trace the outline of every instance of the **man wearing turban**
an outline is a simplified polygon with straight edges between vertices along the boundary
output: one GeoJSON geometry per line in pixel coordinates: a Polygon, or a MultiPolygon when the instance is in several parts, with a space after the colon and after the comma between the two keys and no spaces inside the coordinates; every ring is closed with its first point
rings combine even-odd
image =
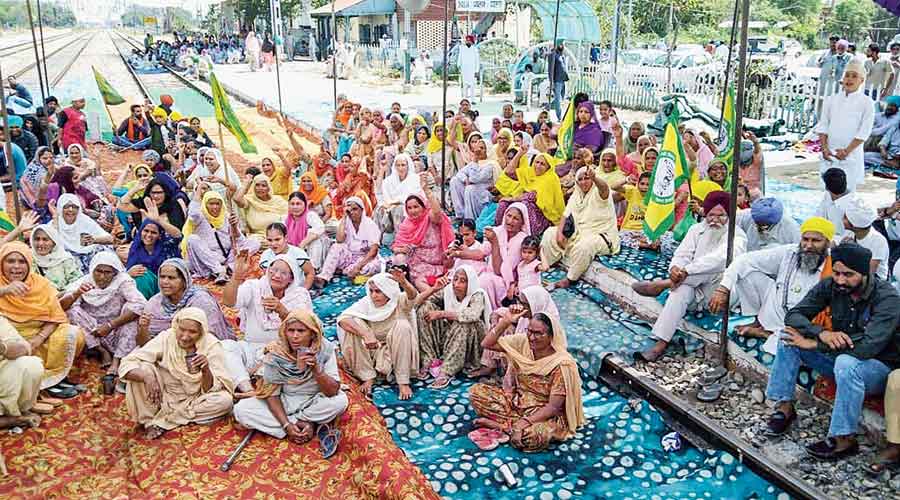
{"type": "Polygon", "coordinates": [[[457,62],[461,73],[463,90],[462,93],[463,98],[474,100],[475,94],[476,76],[480,68],[480,61],[479,50],[475,43],[475,37],[472,35],[467,35],[465,39],[466,44],[459,46],[458,61],[457,62]]]}
{"type": "MultiPolygon", "coordinates": [[[[690,228],[674,254],[669,267],[669,279],[636,282],[631,286],[637,293],[646,296],[657,296],[667,289],[671,290],[663,308],[652,329],[652,333],[657,342],[652,348],[634,355],[638,359],[653,361],[662,355],[675,333],[679,324],[687,311],[706,309],[713,292],[718,287],[725,266],[727,253],[730,195],[722,191],[716,191],[707,195],[703,203],[704,220],[690,228]]],[[[745,253],[747,241],[746,236],[739,227],[735,227],[734,244],[734,256],[745,253]]]]}
{"type": "Polygon", "coordinates": [[[864,179],[864,166],[863,143],[868,139],[872,129],[874,112],[872,101],[862,90],[866,72],[861,60],[851,59],[844,69],[840,91],[826,98],[820,119],[814,130],[818,134],[822,149],[821,174],[831,168],[841,168],[847,176],[847,189],[854,192],[864,179]]]}
{"type": "Polygon", "coordinates": [[[784,209],[781,201],[773,197],[754,199],[749,210],[738,211],[736,222],[737,226],[744,230],[747,237],[747,251],[749,252],[786,244],[797,244],[800,240],[800,233],[798,224],[790,217],[784,217],[784,209]]]}
{"type": "Polygon", "coordinates": [[[799,243],[790,243],[772,246],[762,250],[748,252],[736,258],[727,268],[719,286],[715,291],[709,305],[710,311],[717,314],[736,300],[742,315],[755,317],[754,323],[735,328],[739,336],[766,338],[774,332],[783,330],[785,314],[805,297],[806,293],[822,280],[831,274],[829,251],[835,232],[835,226],[826,219],[814,216],[807,219],[799,229],[801,236],[799,243]]]}
{"type": "Polygon", "coordinates": [[[872,226],[877,217],[876,211],[865,202],[862,198],[854,197],[845,206],[843,225],[845,229],[840,239],[842,241],[851,241],[870,250],[872,257],[871,268],[873,273],[882,280],[888,280],[889,270],[889,245],[885,236],[876,230],[872,226]]]}
{"type": "Polygon", "coordinates": [[[897,109],[900,105],[900,96],[891,96],[885,99],[886,105],[884,112],[875,114],[874,122],[871,134],[865,145],[864,162],[865,164],[895,168],[900,168],[900,114],[897,109]]]}
{"type": "Polygon", "coordinates": [[[805,449],[811,456],[824,460],[841,459],[855,454],[860,450],[855,437],[865,396],[883,394],[891,368],[900,366],[900,353],[894,339],[894,333],[900,320],[900,297],[891,284],[875,277],[870,268],[872,256],[869,250],[854,243],[843,243],[831,250],[833,274],[816,285],[785,317],[785,330],[781,333],[766,392],[766,397],[776,403],[775,410],[768,421],[766,433],[771,436],[783,435],[796,417],[794,405],[795,387],[800,367],[804,365],[834,378],[836,385],[836,394],[826,439],[808,444],[805,449]]]}

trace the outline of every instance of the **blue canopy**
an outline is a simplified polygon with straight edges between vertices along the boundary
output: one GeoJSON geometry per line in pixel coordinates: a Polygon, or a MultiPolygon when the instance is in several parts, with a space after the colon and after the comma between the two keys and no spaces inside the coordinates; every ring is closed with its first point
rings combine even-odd
{"type": "MultiPolygon", "coordinates": [[[[598,19],[592,6],[584,0],[560,0],[559,19],[557,37],[572,42],[600,43],[600,27],[598,19]]],[[[522,0],[515,3],[525,4],[531,6],[540,18],[542,22],[544,39],[549,40],[553,39],[557,0],[522,0]]]]}
{"type": "MultiPolygon", "coordinates": [[[[395,0],[334,0],[335,15],[341,17],[350,17],[380,15],[388,15],[394,13],[396,9],[396,5],[395,0]]],[[[328,3],[310,12],[311,17],[320,17],[331,16],[332,3],[328,3]]]]}

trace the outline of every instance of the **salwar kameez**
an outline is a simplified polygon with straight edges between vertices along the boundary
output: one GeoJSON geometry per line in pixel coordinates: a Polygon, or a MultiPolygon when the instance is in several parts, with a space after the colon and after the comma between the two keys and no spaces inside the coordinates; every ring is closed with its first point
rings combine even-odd
{"type": "MultiPolygon", "coordinates": [[[[40,357],[32,356],[21,356],[15,359],[0,358],[0,416],[10,416],[17,417],[30,410],[37,400],[44,370],[40,357]]],[[[24,338],[16,332],[12,325],[0,318],[0,342],[25,342],[24,338]]]]}
{"type": "MultiPolygon", "coordinates": [[[[84,347],[85,340],[81,329],[67,323],[57,324],[51,336],[36,349],[32,351],[32,355],[41,358],[45,371],[39,388],[45,389],[56,385],[65,379],[71,369],[75,359],[84,347]]],[[[20,323],[10,320],[10,322],[25,340],[29,340],[40,331],[43,322],[34,320],[20,323]]]]}
{"type": "Polygon", "coordinates": [[[418,334],[413,325],[412,303],[403,293],[398,299],[395,309],[386,319],[379,321],[369,321],[343,315],[337,320],[348,319],[364,325],[372,331],[379,344],[375,349],[367,348],[362,336],[339,331],[341,351],[353,375],[365,382],[381,376],[387,379],[395,379],[398,384],[410,384],[411,377],[419,367],[419,355],[418,334]]]}
{"type": "Polygon", "coordinates": [[[485,336],[484,310],[487,306],[484,293],[474,294],[467,306],[457,312],[457,319],[452,321],[444,319],[426,321],[425,317],[428,312],[443,310],[443,299],[439,294],[435,295],[416,309],[419,325],[421,325],[419,337],[420,353],[420,362],[422,370],[428,369],[434,360],[442,360],[441,371],[445,377],[453,377],[462,370],[470,371],[479,368],[482,354],[481,342],[485,336]]]}
{"type": "Polygon", "coordinates": [[[146,303],[145,297],[140,293],[132,280],[126,280],[120,286],[118,291],[106,303],[101,306],[92,305],[82,300],[78,301],[66,312],[72,324],[79,326],[84,332],[86,347],[90,349],[101,347],[108,351],[115,358],[122,358],[129,354],[136,346],[137,324],[136,320],[111,330],[109,334],[103,337],[97,337],[89,333],[97,327],[108,323],[119,317],[125,310],[140,315],[146,303]]]}
{"type": "MultiPolygon", "coordinates": [[[[531,415],[537,412],[549,403],[551,396],[566,396],[566,390],[561,370],[557,367],[547,376],[516,374],[516,386],[510,396],[501,387],[478,383],[470,388],[469,395],[471,404],[478,415],[492,420],[509,429],[520,419],[531,415]]],[[[520,439],[511,439],[512,446],[526,452],[535,452],[547,449],[553,440],[562,441],[568,436],[569,427],[565,414],[563,411],[550,419],[530,425],[522,430],[520,439]]]]}

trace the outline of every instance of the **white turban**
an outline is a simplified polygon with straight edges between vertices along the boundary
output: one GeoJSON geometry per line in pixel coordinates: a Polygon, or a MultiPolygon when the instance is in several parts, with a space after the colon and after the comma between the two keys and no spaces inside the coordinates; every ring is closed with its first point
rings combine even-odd
{"type": "Polygon", "coordinates": [[[876,219],[877,215],[874,209],[869,206],[864,200],[858,197],[855,197],[845,208],[845,214],[852,227],[860,229],[870,227],[876,219]]]}

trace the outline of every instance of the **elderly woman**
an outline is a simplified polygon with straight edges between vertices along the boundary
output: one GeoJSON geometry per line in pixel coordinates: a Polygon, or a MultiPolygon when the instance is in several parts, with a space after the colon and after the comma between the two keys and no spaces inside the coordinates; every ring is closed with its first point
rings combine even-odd
{"type": "Polygon", "coordinates": [[[307,253],[312,266],[316,270],[321,269],[325,259],[326,252],[330,243],[329,238],[325,233],[325,226],[318,213],[310,209],[310,205],[307,201],[307,196],[298,191],[290,194],[288,198],[288,213],[284,223],[287,230],[286,239],[287,243],[307,253]]]}
{"type": "Polygon", "coordinates": [[[187,263],[180,258],[172,258],[163,262],[159,267],[158,278],[160,292],[149,299],[142,312],[138,325],[137,345],[143,345],[163,331],[171,324],[176,313],[187,307],[196,307],[206,312],[210,333],[220,340],[234,339],[235,335],[226,320],[216,299],[204,288],[193,284],[187,263]]]}
{"type": "Polygon", "coordinates": [[[95,255],[92,260],[89,273],[69,286],[60,301],[61,306],[66,311],[71,324],[80,327],[85,333],[86,348],[98,351],[101,357],[101,367],[107,367],[107,371],[102,380],[104,394],[110,395],[114,392],[115,378],[121,359],[131,352],[136,346],[137,320],[146,303],[146,299],[138,291],[133,279],[128,275],[120,260],[113,252],[105,251],[95,255]]]}
{"type": "MultiPolygon", "coordinates": [[[[41,421],[40,416],[33,411],[37,404],[44,369],[41,358],[31,355],[31,346],[5,318],[0,318],[0,429],[38,427],[41,421]]],[[[40,405],[42,410],[47,410],[46,405],[40,405]]]]}
{"type": "Polygon", "coordinates": [[[356,197],[351,197],[345,201],[345,214],[338,226],[335,242],[329,249],[324,264],[315,279],[316,285],[321,286],[330,281],[337,269],[350,279],[354,279],[359,275],[370,276],[378,272],[382,266],[378,256],[381,234],[375,222],[364,213],[364,204],[362,200],[356,197]]]}
{"type": "Polygon", "coordinates": [[[227,197],[227,193],[234,193],[243,187],[241,181],[236,171],[231,167],[225,164],[221,151],[214,148],[207,148],[202,157],[202,162],[193,171],[187,180],[187,189],[194,189],[197,183],[201,181],[209,183],[212,189],[227,197]]]}
{"type": "Polygon", "coordinates": [[[178,311],[171,323],[171,327],[128,355],[122,360],[119,371],[120,378],[126,381],[126,407],[132,419],[146,429],[145,438],[151,440],[158,438],[168,431],[190,423],[207,424],[230,413],[233,406],[233,384],[225,368],[224,350],[219,340],[210,333],[204,311],[193,306],[178,311]]]}
{"type": "Polygon", "coordinates": [[[310,211],[315,212],[325,225],[332,220],[332,202],[326,187],[321,181],[314,171],[306,171],[300,178],[299,192],[305,196],[310,211]]]}
{"type": "Polygon", "coordinates": [[[543,233],[541,245],[542,264],[546,269],[561,260],[567,267],[567,273],[565,277],[554,284],[553,288],[565,288],[578,281],[587,269],[596,255],[611,255],[619,252],[620,244],[612,192],[607,184],[599,178],[594,170],[588,167],[583,167],[576,172],[576,188],[569,200],[559,224],[543,233]],[[573,221],[568,229],[566,221],[573,221]]]}
{"type": "Polygon", "coordinates": [[[246,184],[244,189],[240,190],[234,198],[234,202],[245,211],[245,219],[248,236],[261,242],[265,240],[266,229],[269,224],[281,221],[287,211],[288,205],[284,198],[274,195],[269,179],[265,174],[259,174],[246,184]]]}
{"type": "Polygon", "coordinates": [[[95,221],[83,213],[81,202],[78,196],[70,193],[61,195],[57,203],[56,225],[64,248],[79,260],[82,272],[87,272],[91,259],[95,253],[106,249],[104,245],[113,244],[113,237],[107,232],[95,221]]]}
{"type": "Polygon", "coordinates": [[[272,193],[276,196],[286,199],[291,190],[291,174],[292,170],[283,159],[281,166],[276,166],[271,158],[264,157],[260,164],[260,169],[264,175],[268,177],[271,185],[272,193]]]}
{"type": "Polygon", "coordinates": [[[339,432],[331,429],[330,424],[345,411],[349,403],[347,395],[342,391],[337,359],[337,346],[324,337],[322,323],[311,310],[292,310],[280,325],[277,339],[267,344],[261,361],[261,377],[257,385],[256,397],[242,400],[234,408],[235,418],[239,424],[247,428],[259,430],[279,439],[289,438],[295,444],[307,443],[315,434],[330,435],[333,439],[319,440],[323,455],[327,458],[337,450],[339,432]]]}
{"type": "MultiPolygon", "coordinates": [[[[510,285],[516,281],[515,270],[521,259],[521,246],[524,239],[531,234],[528,224],[528,209],[523,203],[513,203],[506,211],[502,224],[485,229],[484,235],[485,243],[484,253],[488,258],[488,270],[479,277],[480,286],[487,294],[494,309],[499,307],[510,285]]],[[[470,258],[465,250],[460,257],[470,258]]]]}
{"type": "Polygon", "coordinates": [[[64,290],[72,283],[79,279],[83,274],[80,263],[74,256],[65,250],[62,240],[55,227],[49,224],[43,224],[35,227],[32,231],[30,237],[30,245],[34,259],[35,271],[49,280],[57,290],[64,290]]]}
{"type": "Polygon", "coordinates": [[[125,264],[129,274],[135,281],[138,288],[145,297],[149,299],[159,291],[158,284],[158,270],[163,261],[178,254],[178,248],[172,240],[167,237],[163,229],[164,225],[152,219],[146,219],[139,228],[129,248],[125,264]]]}
{"type": "Polygon", "coordinates": [[[452,271],[450,279],[442,277],[437,280],[434,286],[418,296],[415,302],[417,318],[421,328],[419,339],[421,368],[422,372],[431,371],[435,377],[432,388],[441,389],[447,387],[454,376],[462,370],[470,371],[478,368],[482,355],[481,343],[490,320],[491,306],[486,294],[478,285],[478,276],[474,268],[464,265],[452,271]]]}
{"type": "MultiPolygon", "coordinates": [[[[83,348],[84,338],[80,329],[69,324],[68,319],[57,298],[57,291],[49,281],[34,270],[31,251],[23,242],[9,242],[0,247],[0,314],[8,320],[20,335],[30,344],[32,354],[41,358],[45,370],[40,389],[52,388],[64,380],[71,369],[75,358],[83,348]]],[[[75,390],[50,390],[50,395],[57,397],[73,397],[75,390]]]]}
{"type": "Polygon", "coordinates": [[[280,222],[276,222],[269,225],[266,231],[266,240],[269,247],[260,255],[259,267],[264,270],[267,270],[277,257],[282,256],[293,261],[299,270],[299,281],[303,287],[309,290],[314,286],[315,270],[306,251],[295,246],[288,244],[287,239],[288,230],[286,226],[280,222]]]}
{"type": "MultiPolygon", "coordinates": [[[[100,171],[99,165],[89,158],[85,149],[79,144],[70,144],[66,150],[67,156],[64,164],[74,168],[76,177],[80,182],[81,186],[89,190],[96,195],[105,206],[110,190],[100,171]]],[[[100,208],[90,207],[98,210],[100,208]]]]}
{"type": "Polygon", "coordinates": [[[251,392],[250,377],[261,359],[263,346],[277,339],[279,327],[289,312],[298,309],[312,311],[312,303],[309,293],[302,285],[303,276],[295,260],[283,255],[276,256],[261,279],[246,279],[249,271],[248,255],[243,251],[236,261],[234,275],[224,288],[222,301],[225,306],[233,307],[239,310],[241,328],[244,332],[243,341],[229,341],[225,343],[228,370],[239,393],[245,395],[251,392]]]}
{"type": "Polygon", "coordinates": [[[440,203],[429,190],[425,189],[426,195],[410,195],[405,202],[406,217],[398,228],[392,248],[395,254],[394,262],[400,264],[404,263],[408,266],[414,284],[419,291],[424,291],[430,288],[429,282],[445,274],[448,266],[447,251],[455,237],[449,217],[442,211],[440,203]]]}
{"type": "Polygon", "coordinates": [[[186,219],[185,214],[186,209],[180,200],[176,199],[176,185],[166,173],[159,173],[146,183],[141,182],[137,183],[124,195],[120,198],[117,208],[120,212],[132,214],[133,227],[139,227],[144,220],[154,220],[160,225],[169,237],[179,239],[183,236],[181,231],[186,219]]]}
{"type": "MultiPolygon", "coordinates": [[[[450,179],[450,185],[451,199],[456,219],[469,219],[476,220],[485,206],[493,199],[490,191],[499,175],[499,168],[495,159],[488,159],[487,146],[480,133],[474,132],[469,134],[465,144],[458,144],[453,133],[448,136],[449,144],[458,150],[464,167],[450,179]]],[[[456,129],[451,124],[451,131],[456,129]]]]}
{"type": "Polygon", "coordinates": [[[200,201],[193,199],[188,209],[188,220],[183,229],[184,238],[181,245],[192,275],[201,278],[213,277],[217,285],[227,282],[229,268],[233,266],[234,257],[233,246],[240,248],[248,244],[239,228],[239,221],[235,214],[228,215],[225,200],[217,191],[208,190],[203,194],[199,189],[194,195],[202,197],[200,201]]]}
{"type": "Polygon", "coordinates": [[[48,222],[51,216],[47,204],[47,187],[55,172],[56,168],[53,152],[51,148],[42,145],[37,150],[32,160],[26,168],[21,178],[19,186],[20,190],[20,199],[26,208],[38,212],[42,222],[48,222]]]}
{"type": "Polygon", "coordinates": [[[479,417],[474,422],[476,426],[498,430],[509,434],[512,446],[526,452],[535,452],[547,449],[553,441],[562,441],[572,437],[585,422],[581,391],[581,381],[576,360],[568,353],[565,333],[558,319],[543,313],[538,313],[529,322],[527,333],[502,337],[494,330],[482,342],[483,348],[503,353],[509,361],[514,380],[512,387],[500,387],[479,383],[472,386],[469,392],[471,404],[479,417]]]}
{"type": "Polygon", "coordinates": [[[399,399],[406,400],[412,397],[411,378],[419,368],[419,348],[415,314],[413,308],[417,293],[413,286],[398,269],[390,273],[378,273],[366,282],[366,296],[341,313],[337,319],[338,335],[343,356],[352,374],[363,382],[359,390],[368,397],[378,375],[389,379],[392,375],[398,385],[399,399]]]}
{"type": "MultiPolygon", "coordinates": [[[[638,121],[634,121],[629,126],[627,135],[622,142],[626,154],[632,153],[638,150],[638,142],[642,136],[646,133],[646,128],[643,122],[638,121]]],[[[618,137],[617,142],[618,144],[618,137]]]]}
{"type": "Polygon", "coordinates": [[[386,172],[380,168],[376,180],[376,186],[378,190],[378,201],[374,217],[383,233],[392,233],[404,216],[404,204],[410,196],[424,191],[420,177],[414,171],[411,157],[407,154],[403,153],[394,157],[390,170],[390,174],[385,177],[386,172]]]}
{"type": "Polygon", "coordinates": [[[444,146],[444,142],[446,133],[444,125],[441,123],[434,124],[432,135],[427,144],[426,151],[428,162],[428,171],[431,175],[438,185],[447,183],[456,174],[458,161],[454,150],[448,146],[444,146]]]}
{"type": "Polygon", "coordinates": [[[553,167],[554,161],[548,154],[542,153],[534,156],[529,167],[523,153],[519,151],[503,173],[516,181],[519,187],[513,192],[521,192],[521,194],[503,198],[498,204],[494,223],[499,226],[504,219],[504,214],[509,206],[516,203],[524,204],[528,209],[529,220],[527,221],[531,234],[537,235],[543,233],[547,228],[560,223],[566,205],[560,180],[553,167]]]}

